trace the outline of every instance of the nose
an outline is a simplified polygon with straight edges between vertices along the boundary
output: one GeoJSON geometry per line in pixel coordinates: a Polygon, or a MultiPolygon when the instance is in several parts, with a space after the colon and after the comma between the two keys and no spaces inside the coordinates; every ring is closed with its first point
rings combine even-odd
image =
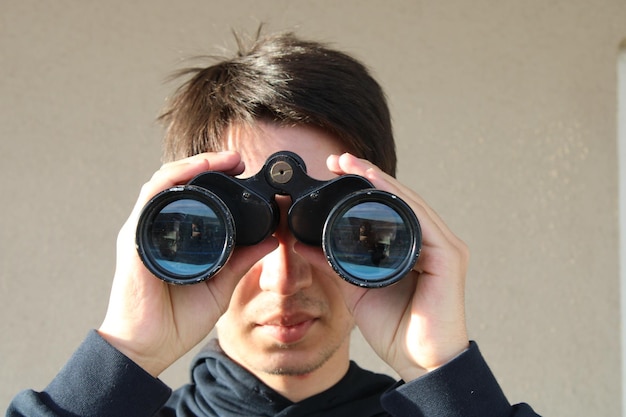
{"type": "Polygon", "coordinates": [[[287,219],[287,212],[291,201],[290,198],[283,196],[277,196],[276,201],[280,210],[280,222],[273,236],[279,241],[279,245],[275,250],[264,257],[262,263],[262,269],[259,280],[259,286],[264,291],[270,291],[284,296],[292,295],[312,284],[312,267],[305,258],[296,253],[293,248],[296,241],[288,226],[287,219]]]}

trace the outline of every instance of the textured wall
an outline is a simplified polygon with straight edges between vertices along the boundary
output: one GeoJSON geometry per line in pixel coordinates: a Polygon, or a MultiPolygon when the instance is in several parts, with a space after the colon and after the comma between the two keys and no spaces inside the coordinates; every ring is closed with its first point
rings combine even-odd
{"type": "MultiPolygon", "coordinates": [[[[0,5],[0,246],[0,410],[22,387],[44,388],[91,327],[97,327],[104,315],[113,270],[115,237],[133,203],[141,185],[159,165],[160,130],[153,121],[171,87],[162,81],[186,57],[233,45],[230,28],[252,31],[263,21],[269,30],[294,29],[300,34],[331,42],[366,61],[386,89],[392,106],[400,158],[399,177],[423,195],[472,248],[472,263],[468,278],[468,318],[471,337],[477,340],[512,402],[529,401],[542,415],[617,416],[621,411],[616,132],[616,65],[618,46],[626,36],[626,5],[622,0],[588,1],[363,1],[116,1],[101,2],[10,0],[0,5]]],[[[174,386],[186,381],[188,360],[183,360],[162,377],[174,386]]],[[[354,351],[360,362],[385,369],[358,339],[354,351]]]]}

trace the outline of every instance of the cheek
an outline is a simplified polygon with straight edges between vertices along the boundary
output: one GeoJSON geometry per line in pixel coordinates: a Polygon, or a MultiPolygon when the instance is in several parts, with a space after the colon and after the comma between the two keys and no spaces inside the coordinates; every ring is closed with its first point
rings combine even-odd
{"type": "Polygon", "coordinates": [[[349,300],[345,298],[349,293],[351,284],[347,283],[338,276],[327,263],[324,268],[316,268],[317,272],[319,286],[333,313],[333,319],[340,317],[344,320],[353,321],[353,316],[349,300]]]}

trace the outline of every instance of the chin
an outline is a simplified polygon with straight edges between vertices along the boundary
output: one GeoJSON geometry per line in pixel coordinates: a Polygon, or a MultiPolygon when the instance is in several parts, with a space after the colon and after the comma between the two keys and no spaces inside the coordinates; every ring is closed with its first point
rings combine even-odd
{"type": "Polygon", "coordinates": [[[264,373],[276,376],[304,377],[321,368],[327,361],[307,363],[290,361],[290,362],[271,364],[269,364],[258,370],[264,373]]]}
{"type": "Polygon", "coordinates": [[[265,354],[258,358],[254,365],[258,370],[270,375],[297,376],[305,376],[321,368],[334,356],[338,349],[331,346],[318,347],[315,349],[299,349],[298,346],[291,345],[287,346],[279,344],[275,344],[271,352],[265,354]]]}

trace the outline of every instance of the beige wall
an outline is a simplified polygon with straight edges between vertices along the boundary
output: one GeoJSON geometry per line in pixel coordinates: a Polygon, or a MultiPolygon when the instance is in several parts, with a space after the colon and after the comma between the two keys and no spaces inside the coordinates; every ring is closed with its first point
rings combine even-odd
{"type": "MultiPolygon", "coordinates": [[[[116,233],[135,200],[139,187],[159,165],[160,131],[153,120],[171,87],[161,82],[186,56],[215,51],[214,46],[232,46],[230,27],[252,31],[263,20],[269,30],[294,29],[300,34],[332,42],[366,61],[387,90],[393,112],[400,156],[400,178],[423,195],[473,249],[468,281],[468,314],[471,337],[477,340],[512,402],[528,401],[543,415],[616,416],[621,414],[621,399],[616,124],[616,67],[619,44],[626,36],[626,4],[623,0],[439,1],[178,1],[8,1],[0,6],[0,294],[0,410],[22,387],[44,388],[91,327],[97,327],[104,314],[113,270],[116,233]]],[[[172,386],[186,381],[186,360],[163,376],[172,386]]],[[[359,341],[354,352],[362,363],[381,368],[359,341]]]]}

